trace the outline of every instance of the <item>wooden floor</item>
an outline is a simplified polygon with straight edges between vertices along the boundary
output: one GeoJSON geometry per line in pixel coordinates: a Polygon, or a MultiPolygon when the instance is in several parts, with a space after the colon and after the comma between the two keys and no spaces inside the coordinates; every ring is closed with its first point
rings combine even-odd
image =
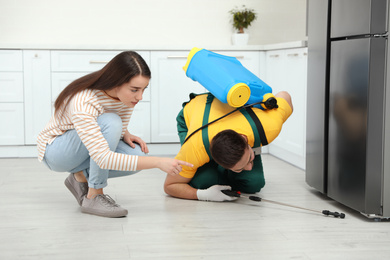
{"type": "Polygon", "coordinates": [[[344,259],[390,259],[390,222],[375,222],[323,196],[305,184],[304,172],[270,155],[264,155],[263,159],[267,184],[259,194],[262,198],[320,210],[326,209],[346,213],[345,219],[324,216],[316,213],[263,202],[255,202],[242,198],[234,202],[206,202],[175,199],[165,195],[162,188],[165,174],[158,170],[147,170],[132,176],[109,180],[109,185],[105,191],[121,205],[130,211],[126,218],[112,219],[82,214],[76,201],[63,183],[68,173],[53,173],[35,159],[0,159],[0,260],[29,259],[58,259],[75,260],[104,259],[111,260],[134,259],[280,259],[321,259],[325,260],[344,259]]]}

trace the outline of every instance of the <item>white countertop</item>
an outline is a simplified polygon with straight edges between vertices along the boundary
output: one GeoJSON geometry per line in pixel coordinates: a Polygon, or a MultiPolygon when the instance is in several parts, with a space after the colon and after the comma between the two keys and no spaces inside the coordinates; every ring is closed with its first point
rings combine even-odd
{"type": "Polygon", "coordinates": [[[218,46],[175,46],[153,45],[131,45],[121,44],[109,45],[111,44],[92,45],[88,44],[84,45],[67,45],[35,44],[22,44],[18,43],[14,44],[0,44],[0,49],[12,49],[35,50],[124,50],[147,51],[188,51],[195,47],[203,48],[214,51],[221,51],[225,50],[234,51],[262,51],[284,49],[307,47],[307,41],[303,40],[302,41],[298,41],[261,45],[254,45],[236,46],[232,45],[218,46]]]}

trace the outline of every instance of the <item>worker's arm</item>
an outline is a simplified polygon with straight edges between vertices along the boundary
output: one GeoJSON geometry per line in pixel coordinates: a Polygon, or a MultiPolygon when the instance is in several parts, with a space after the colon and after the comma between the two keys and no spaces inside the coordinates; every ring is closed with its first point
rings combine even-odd
{"type": "Polygon", "coordinates": [[[231,201],[237,199],[236,197],[232,197],[228,196],[221,192],[221,190],[231,190],[231,186],[219,185],[214,185],[206,189],[196,189],[192,187],[188,184],[192,178],[186,178],[179,175],[167,175],[164,185],[164,190],[169,196],[185,199],[199,200],[208,201],[231,201]]]}
{"type": "Polygon", "coordinates": [[[179,175],[167,175],[164,185],[164,191],[170,196],[179,198],[196,200],[198,199],[197,194],[197,189],[196,189],[192,187],[188,184],[191,180],[193,178],[185,178],[178,174],[179,175]]]}
{"type": "Polygon", "coordinates": [[[275,94],[275,97],[279,97],[285,99],[291,108],[291,110],[293,110],[293,106],[291,96],[288,92],[284,91],[280,91],[282,92],[277,92],[279,93],[275,94]]]}

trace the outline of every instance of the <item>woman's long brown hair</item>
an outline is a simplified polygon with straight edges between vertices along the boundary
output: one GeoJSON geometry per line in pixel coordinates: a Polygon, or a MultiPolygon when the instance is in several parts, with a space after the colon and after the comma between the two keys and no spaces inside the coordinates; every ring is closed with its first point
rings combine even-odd
{"type": "Polygon", "coordinates": [[[54,104],[56,116],[57,115],[61,117],[70,101],[77,93],[86,89],[94,89],[106,91],[112,89],[130,81],[134,77],[140,75],[151,78],[151,73],[149,68],[145,61],[138,53],[131,51],[126,51],[117,55],[100,70],[89,74],[77,79],[68,85],[58,96],[54,104]],[[59,111],[62,111],[59,115],[59,111]]]}

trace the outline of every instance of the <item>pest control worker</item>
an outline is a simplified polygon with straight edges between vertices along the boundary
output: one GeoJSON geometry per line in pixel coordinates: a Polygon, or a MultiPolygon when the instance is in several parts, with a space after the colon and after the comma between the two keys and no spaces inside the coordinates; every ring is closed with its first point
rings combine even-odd
{"type": "Polygon", "coordinates": [[[272,142],[279,134],[284,123],[292,113],[293,109],[291,98],[287,92],[280,92],[275,95],[277,102],[277,108],[265,110],[254,107],[241,108],[225,117],[222,117],[236,109],[220,101],[211,94],[191,95],[191,100],[185,104],[177,117],[177,127],[182,146],[175,159],[191,162],[195,167],[184,167],[178,175],[167,175],[164,185],[164,190],[168,195],[179,198],[209,201],[228,201],[236,198],[223,194],[220,190],[232,189],[247,193],[259,192],[265,184],[261,156],[257,150],[262,146],[272,142]],[[219,119],[200,130],[195,132],[201,127],[217,119],[219,119]]]}

